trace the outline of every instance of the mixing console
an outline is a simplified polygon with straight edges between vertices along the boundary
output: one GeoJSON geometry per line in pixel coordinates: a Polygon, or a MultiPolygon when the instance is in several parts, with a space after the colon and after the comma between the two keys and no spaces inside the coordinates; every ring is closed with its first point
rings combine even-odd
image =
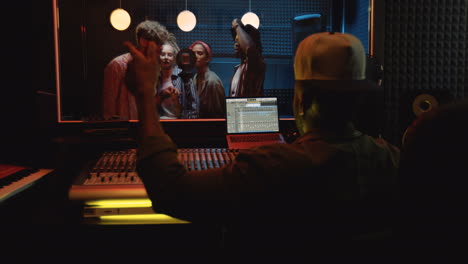
{"type": "MultiPolygon", "coordinates": [[[[72,200],[84,200],[110,197],[119,198],[133,198],[146,197],[146,193],[143,184],[136,171],[136,149],[128,149],[126,150],[105,152],[95,161],[85,168],[70,189],[69,196],[72,200]]],[[[204,170],[212,168],[220,168],[234,160],[239,150],[235,149],[219,148],[179,148],[178,153],[179,160],[188,171],[197,170],[204,170]]]]}

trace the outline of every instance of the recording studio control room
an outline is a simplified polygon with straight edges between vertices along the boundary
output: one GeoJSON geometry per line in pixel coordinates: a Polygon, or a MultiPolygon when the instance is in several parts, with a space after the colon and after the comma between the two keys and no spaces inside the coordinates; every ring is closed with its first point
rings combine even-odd
{"type": "MultiPolygon", "coordinates": [[[[289,0],[48,0],[34,2],[29,9],[31,21],[25,27],[10,19],[11,40],[21,51],[7,49],[8,72],[0,144],[0,238],[8,246],[0,248],[3,256],[17,249],[34,249],[47,260],[65,261],[74,255],[80,263],[100,260],[134,262],[166,260],[179,263],[268,263],[275,260],[290,263],[338,263],[351,260],[399,263],[407,252],[418,262],[426,258],[461,254],[468,239],[467,219],[468,196],[466,192],[468,103],[464,96],[468,91],[468,0],[289,0]]],[[[25,9],[17,2],[16,10],[25,9]]]]}

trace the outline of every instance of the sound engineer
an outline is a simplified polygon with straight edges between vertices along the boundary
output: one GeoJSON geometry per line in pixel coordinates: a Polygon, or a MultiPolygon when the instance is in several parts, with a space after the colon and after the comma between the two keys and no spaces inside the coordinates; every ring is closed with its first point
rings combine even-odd
{"type": "Polygon", "coordinates": [[[387,227],[395,196],[395,182],[399,160],[399,149],[382,139],[375,139],[356,130],[351,121],[354,108],[360,94],[379,88],[375,84],[365,80],[365,53],[361,42],[353,35],[344,33],[325,32],[314,34],[304,39],[298,47],[294,62],[295,78],[294,114],[301,137],[291,144],[274,144],[241,151],[232,162],[222,168],[199,171],[187,171],[178,159],[176,146],[160,125],[153,98],[153,88],[157,78],[154,73],[158,68],[159,49],[151,43],[146,50],[139,51],[130,43],[125,43],[135,59],[129,69],[133,75],[137,85],[136,95],[139,117],[138,161],[137,170],[153,203],[155,211],[194,222],[215,222],[226,223],[227,229],[226,235],[234,239],[228,243],[234,247],[255,248],[307,248],[307,255],[316,256],[309,251],[316,249],[316,254],[331,245],[335,254],[339,254],[337,242],[350,247],[365,237],[373,237],[387,227]]]}

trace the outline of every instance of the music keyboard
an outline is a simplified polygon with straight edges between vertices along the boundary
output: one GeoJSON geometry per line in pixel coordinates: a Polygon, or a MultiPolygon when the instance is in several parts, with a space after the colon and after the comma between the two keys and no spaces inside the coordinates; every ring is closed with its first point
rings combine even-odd
{"type": "MultiPolygon", "coordinates": [[[[69,199],[74,200],[82,201],[102,199],[109,199],[148,198],[148,196],[141,180],[136,171],[136,148],[120,151],[104,152],[96,161],[92,161],[82,172],[71,187],[69,191],[69,199]]],[[[232,161],[238,153],[238,150],[222,148],[182,148],[178,150],[178,156],[179,160],[187,170],[203,170],[223,167],[232,161]]]]}
{"type": "Polygon", "coordinates": [[[47,175],[53,171],[53,169],[28,169],[23,167],[11,165],[2,165],[0,166],[1,170],[0,176],[2,183],[0,186],[0,202],[2,202],[24,190],[30,187],[37,181],[43,177],[47,175]]]}

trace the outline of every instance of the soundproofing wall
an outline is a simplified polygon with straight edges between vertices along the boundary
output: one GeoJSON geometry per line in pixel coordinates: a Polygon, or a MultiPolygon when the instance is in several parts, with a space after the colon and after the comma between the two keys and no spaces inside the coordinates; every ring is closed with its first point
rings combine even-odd
{"type": "Polygon", "coordinates": [[[369,0],[349,0],[344,2],[344,6],[345,10],[344,15],[344,32],[350,33],[354,35],[360,39],[367,53],[369,53],[369,0]]]}
{"type": "MultiPolygon", "coordinates": [[[[176,20],[178,13],[185,10],[185,0],[166,1],[146,0],[146,4],[147,12],[151,18],[161,22],[167,26],[169,30],[176,35],[178,43],[181,48],[189,46],[194,40],[202,40],[210,44],[213,48],[213,52],[214,56],[222,56],[233,55],[233,41],[230,31],[231,23],[234,18],[241,18],[243,14],[249,11],[249,0],[243,0],[240,1],[228,0],[219,1],[215,0],[187,0],[187,9],[194,13],[197,19],[197,24],[194,30],[188,32],[184,32],[179,29],[177,25],[176,20]]],[[[252,0],[250,3],[251,11],[256,13],[259,17],[260,21],[260,31],[263,48],[263,53],[265,57],[289,57],[294,55],[292,25],[293,18],[300,15],[309,14],[320,14],[324,25],[324,29],[328,30],[330,25],[329,21],[330,5],[329,1],[323,0],[316,1],[304,0],[282,1],[260,0],[252,0]]]]}
{"type": "Polygon", "coordinates": [[[402,135],[407,127],[416,117],[411,108],[414,99],[420,94],[431,94],[442,104],[464,98],[467,90],[468,66],[467,48],[468,0],[393,0],[385,2],[385,14],[375,14],[379,15],[385,15],[385,53],[384,74],[386,125],[384,136],[396,144],[400,144],[402,135]]]}

